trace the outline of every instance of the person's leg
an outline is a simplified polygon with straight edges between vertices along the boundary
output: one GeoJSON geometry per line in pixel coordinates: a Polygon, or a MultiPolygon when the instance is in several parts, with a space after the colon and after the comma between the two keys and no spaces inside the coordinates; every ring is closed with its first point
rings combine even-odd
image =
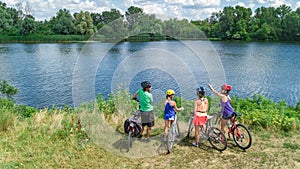
{"type": "Polygon", "coordinates": [[[199,140],[199,125],[195,125],[195,141],[197,142],[195,142],[198,146],[199,140]]]}
{"type": "Polygon", "coordinates": [[[151,131],[151,127],[147,126],[147,138],[150,138],[151,131]]]}
{"type": "Polygon", "coordinates": [[[168,132],[169,120],[165,120],[165,124],[164,133],[163,141],[166,141],[167,134],[168,132]]]}
{"type": "Polygon", "coordinates": [[[154,122],[154,121],[147,123],[147,138],[149,139],[151,135],[151,127],[153,127],[155,123],[154,122]]]}
{"type": "Polygon", "coordinates": [[[221,123],[221,130],[224,134],[225,132],[225,128],[227,121],[226,119],[222,118],[221,123]]]}
{"type": "Polygon", "coordinates": [[[193,146],[198,147],[199,145],[199,125],[195,125],[194,123],[195,127],[195,142],[192,143],[193,146]]]}
{"type": "Polygon", "coordinates": [[[142,124],[141,136],[142,134],[141,138],[143,135],[143,134],[145,126],[143,125],[142,124]]]}

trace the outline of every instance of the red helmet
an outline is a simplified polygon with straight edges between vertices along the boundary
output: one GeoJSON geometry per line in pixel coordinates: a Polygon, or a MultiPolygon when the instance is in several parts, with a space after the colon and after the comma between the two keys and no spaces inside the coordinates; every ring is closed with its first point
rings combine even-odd
{"type": "Polygon", "coordinates": [[[227,84],[223,84],[222,86],[222,90],[223,89],[227,91],[230,91],[232,88],[232,86],[227,84]]]}

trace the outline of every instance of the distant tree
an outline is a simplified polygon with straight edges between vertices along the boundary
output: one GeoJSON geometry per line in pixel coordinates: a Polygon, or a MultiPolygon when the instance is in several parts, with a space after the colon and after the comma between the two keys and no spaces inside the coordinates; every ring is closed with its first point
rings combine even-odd
{"type": "Polygon", "coordinates": [[[266,23],[263,23],[263,24],[255,33],[254,37],[258,40],[268,40],[270,37],[271,30],[270,26],[266,23]]]}
{"type": "Polygon", "coordinates": [[[61,9],[57,12],[57,16],[51,18],[49,24],[51,25],[53,32],[55,32],[57,34],[74,34],[75,32],[74,18],[72,16],[67,9],[61,9]]]}
{"type": "Polygon", "coordinates": [[[20,35],[25,36],[36,32],[38,27],[37,26],[37,22],[33,19],[35,18],[33,18],[26,16],[22,22],[21,23],[20,35]]]}
{"type": "Polygon", "coordinates": [[[228,6],[229,7],[224,7],[222,14],[221,14],[219,22],[220,26],[220,31],[221,39],[231,39],[234,33],[235,19],[235,12],[234,7],[228,6]]]}
{"type": "Polygon", "coordinates": [[[280,5],[277,9],[276,7],[276,11],[281,21],[281,24],[285,18],[288,14],[292,12],[292,11],[291,7],[284,4],[282,5],[280,5]]]}
{"type": "MultiPolygon", "coordinates": [[[[255,10],[255,14],[254,17],[258,22],[257,23],[259,28],[258,29],[262,28],[262,30],[266,28],[266,24],[270,32],[268,36],[267,39],[272,40],[279,40],[280,36],[281,28],[280,23],[280,19],[278,14],[277,13],[275,8],[273,7],[267,7],[269,8],[264,7],[260,7],[255,10]],[[261,27],[264,25],[264,28],[261,27]]],[[[257,38],[257,35],[253,35],[256,36],[257,38]]],[[[259,31],[257,32],[262,32],[260,31],[259,31]]]]}
{"type": "Polygon", "coordinates": [[[91,35],[95,33],[95,28],[93,24],[93,20],[89,12],[85,11],[86,12],[81,11],[80,13],[75,15],[75,24],[77,32],[79,32],[81,34],[91,35]]]}
{"type": "Polygon", "coordinates": [[[99,13],[92,13],[90,14],[91,16],[93,21],[93,25],[96,26],[99,24],[101,24],[101,14],[99,13]]]}
{"type": "Polygon", "coordinates": [[[111,11],[104,11],[102,12],[100,20],[101,20],[101,23],[106,24],[110,23],[111,22],[120,18],[123,18],[123,16],[120,11],[115,9],[111,9],[111,11]]]}
{"type": "Polygon", "coordinates": [[[9,31],[14,25],[14,20],[10,17],[12,17],[8,10],[6,6],[6,3],[2,3],[0,0],[0,33],[4,34],[8,32],[9,32],[9,31]]]}
{"type": "Polygon", "coordinates": [[[288,40],[299,41],[300,39],[300,15],[295,12],[290,12],[292,13],[287,14],[283,20],[282,25],[282,37],[281,35],[282,40],[288,40]]]}
{"type": "Polygon", "coordinates": [[[142,8],[131,6],[130,6],[125,13],[126,19],[126,20],[128,24],[129,29],[131,30],[133,26],[138,19],[140,15],[144,13],[142,8]]]}

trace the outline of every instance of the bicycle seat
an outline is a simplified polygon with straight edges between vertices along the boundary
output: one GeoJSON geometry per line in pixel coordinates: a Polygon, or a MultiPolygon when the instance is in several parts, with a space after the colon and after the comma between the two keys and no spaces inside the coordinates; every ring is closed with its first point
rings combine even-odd
{"type": "Polygon", "coordinates": [[[207,115],[207,118],[208,120],[213,118],[214,116],[207,115]]]}
{"type": "Polygon", "coordinates": [[[236,112],[235,113],[234,111],[233,116],[240,116],[242,115],[236,112]]]}

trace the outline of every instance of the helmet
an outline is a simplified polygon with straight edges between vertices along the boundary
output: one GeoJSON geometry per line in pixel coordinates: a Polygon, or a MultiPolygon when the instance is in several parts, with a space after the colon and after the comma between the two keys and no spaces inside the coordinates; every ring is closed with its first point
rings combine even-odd
{"type": "Polygon", "coordinates": [[[197,88],[197,94],[200,95],[198,94],[202,95],[205,95],[205,88],[203,86],[199,86],[201,87],[197,88]]]}
{"type": "Polygon", "coordinates": [[[169,88],[166,92],[166,95],[174,95],[175,93],[175,91],[170,89],[169,88]]]}
{"type": "Polygon", "coordinates": [[[199,89],[199,91],[204,92],[205,92],[205,88],[202,86],[200,86],[199,89]]]}
{"type": "Polygon", "coordinates": [[[222,90],[223,89],[227,91],[230,91],[232,88],[232,86],[227,84],[223,84],[222,86],[222,90]]]}
{"type": "Polygon", "coordinates": [[[147,88],[151,87],[151,82],[147,81],[145,81],[141,83],[142,88],[147,88]]]}

